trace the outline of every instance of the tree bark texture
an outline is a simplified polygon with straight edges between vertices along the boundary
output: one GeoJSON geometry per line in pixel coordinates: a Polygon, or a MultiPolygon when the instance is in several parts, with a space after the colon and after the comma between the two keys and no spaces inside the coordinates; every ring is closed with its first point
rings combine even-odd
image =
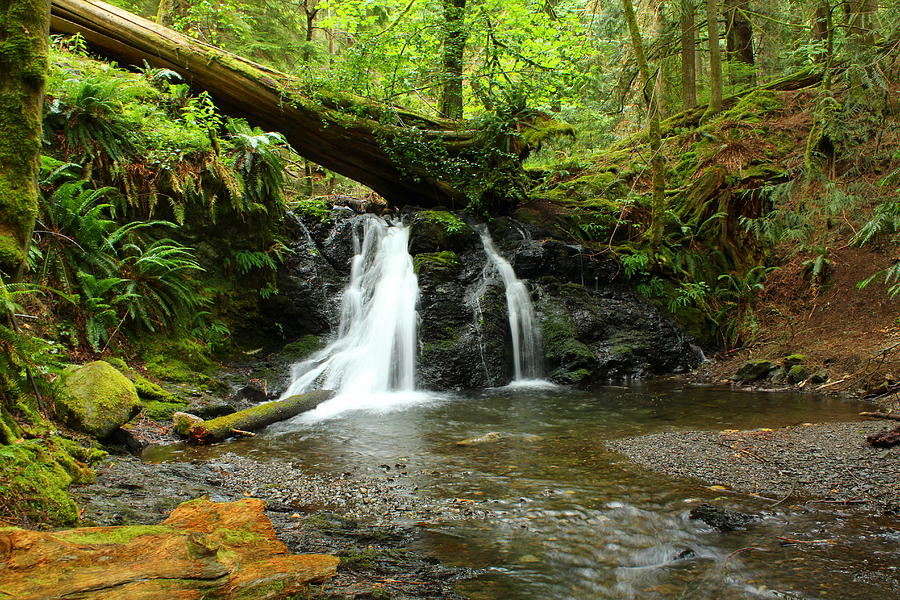
{"type": "Polygon", "coordinates": [[[448,118],[460,120],[463,116],[463,72],[464,50],[466,42],[465,24],[464,20],[466,0],[443,0],[444,30],[442,65],[441,114],[448,118]]]}
{"type": "Polygon", "coordinates": [[[752,66],[755,61],[753,47],[753,32],[752,25],[745,13],[748,5],[748,0],[725,0],[726,48],[729,60],[739,61],[752,66]]]}
{"type": "Polygon", "coordinates": [[[651,79],[651,75],[633,5],[631,0],[622,0],[623,8],[631,37],[633,49],[641,77],[641,84],[649,118],[649,140],[651,156],[652,188],[650,239],[652,247],[657,247],[661,241],[663,229],[662,217],[665,209],[665,184],[664,163],[661,151],[661,136],[659,111],[652,92],[656,87],[651,79]]]}
{"type": "Polygon", "coordinates": [[[680,17],[681,33],[681,72],[683,108],[688,109],[693,108],[697,105],[696,86],[696,38],[695,7],[694,0],[680,0],[681,13],[680,17]]]}
{"type": "Polygon", "coordinates": [[[37,212],[39,192],[38,183],[40,164],[42,110],[44,88],[48,64],[48,37],[50,2],[43,0],[1,0],[0,5],[0,133],[0,244],[0,270],[5,278],[17,279],[25,260],[37,212]]]}
{"type": "Polygon", "coordinates": [[[710,100],[706,115],[711,116],[722,110],[723,83],[721,60],[719,26],[718,20],[720,12],[718,0],[706,0],[710,61],[710,75],[709,79],[710,91],[710,100]]]}
{"type": "Polygon", "coordinates": [[[52,30],[66,34],[80,33],[95,49],[126,64],[139,64],[146,59],[152,66],[176,70],[195,88],[208,90],[225,112],[243,116],[258,126],[281,132],[301,156],[366,185],[396,205],[412,204],[457,206],[466,202],[464,195],[452,186],[434,164],[421,164],[421,154],[409,150],[401,143],[412,135],[417,142],[441,146],[450,157],[480,144],[475,132],[461,129],[457,122],[429,118],[348,94],[308,91],[296,78],[180,34],[98,0],[52,0],[52,30]]]}

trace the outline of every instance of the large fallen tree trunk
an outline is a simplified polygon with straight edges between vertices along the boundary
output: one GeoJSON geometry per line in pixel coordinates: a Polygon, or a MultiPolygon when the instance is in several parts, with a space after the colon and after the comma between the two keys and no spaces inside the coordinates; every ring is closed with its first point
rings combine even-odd
{"type": "Polygon", "coordinates": [[[51,30],[66,34],[80,33],[94,49],[123,63],[139,65],[146,61],[153,66],[177,71],[193,86],[210,92],[224,111],[244,117],[256,125],[282,133],[302,156],[329,169],[367,185],[394,204],[445,205],[454,208],[465,202],[465,195],[429,154],[428,148],[439,148],[437,155],[455,156],[482,143],[474,131],[464,129],[456,121],[433,119],[350,95],[307,90],[299,79],[190,38],[119,8],[97,0],[52,0],[51,30]]]}
{"type": "Polygon", "coordinates": [[[198,444],[208,444],[224,440],[230,437],[261,429],[271,424],[288,419],[301,413],[312,409],[335,395],[333,391],[320,390],[292,396],[286,399],[262,404],[231,414],[209,420],[197,422],[190,426],[188,437],[191,442],[198,444]]]}

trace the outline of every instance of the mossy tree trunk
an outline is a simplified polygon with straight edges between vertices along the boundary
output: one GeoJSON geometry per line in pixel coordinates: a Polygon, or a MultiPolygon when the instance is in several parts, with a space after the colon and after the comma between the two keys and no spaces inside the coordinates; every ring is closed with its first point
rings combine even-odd
{"type": "Polygon", "coordinates": [[[50,2],[42,0],[3,0],[0,4],[0,270],[5,278],[17,279],[24,264],[38,208],[38,178],[40,166],[41,132],[43,93],[48,64],[48,37],[50,14],[50,2]]]}
{"type": "Polygon", "coordinates": [[[463,119],[463,80],[464,50],[466,42],[465,23],[464,24],[466,0],[443,0],[444,32],[442,63],[442,76],[441,103],[440,110],[443,116],[453,119],[463,119]]]}
{"type": "Polygon", "coordinates": [[[656,88],[652,79],[633,5],[631,0],[622,0],[623,8],[631,37],[633,49],[641,77],[641,84],[649,118],[649,140],[651,156],[651,167],[653,186],[651,213],[650,242],[652,247],[657,247],[662,240],[663,224],[662,218],[665,210],[665,184],[664,163],[661,151],[661,141],[660,120],[657,100],[654,96],[653,92],[656,88]]]}
{"type": "Polygon", "coordinates": [[[493,143],[455,121],[431,118],[348,94],[308,89],[299,79],[182,35],[118,8],[96,0],[52,0],[52,30],[66,34],[81,33],[94,48],[126,64],[140,64],[145,60],[154,66],[175,70],[196,88],[208,90],[225,112],[242,116],[259,126],[281,132],[303,157],[370,187],[396,205],[415,204],[423,206],[465,206],[469,199],[460,188],[466,182],[454,177],[458,167],[445,159],[476,152],[485,145],[493,143]]]}
{"type": "Polygon", "coordinates": [[[752,25],[746,14],[748,6],[748,0],[725,0],[725,19],[726,25],[725,36],[727,57],[729,61],[745,65],[744,70],[739,70],[732,79],[738,83],[751,84],[755,81],[755,76],[751,67],[755,64],[755,59],[753,47],[753,30],[752,25]]]}
{"type": "Polygon", "coordinates": [[[720,40],[718,23],[720,11],[719,6],[719,0],[706,0],[708,37],[710,58],[710,101],[704,117],[709,117],[721,112],[723,96],[723,81],[721,61],[720,40]]]}
{"type": "Polygon", "coordinates": [[[696,42],[695,5],[694,0],[680,0],[681,52],[681,72],[683,108],[688,109],[694,108],[697,104],[696,83],[696,42]]]}

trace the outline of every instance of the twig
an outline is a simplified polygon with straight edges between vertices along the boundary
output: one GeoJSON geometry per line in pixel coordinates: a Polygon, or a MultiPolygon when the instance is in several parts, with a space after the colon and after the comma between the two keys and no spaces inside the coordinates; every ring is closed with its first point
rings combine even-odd
{"type": "Polygon", "coordinates": [[[770,505],[769,508],[773,508],[780,505],[785,502],[788,498],[792,496],[796,488],[796,483],[794,483],[788,493],[780,500],[770,505]]]}
{"type": "Polygon", "coordinates": [[[745,547],[734,551],[725,557],[723,561],[723,568],[727,566],[727,561],[732,557],[742,552],[750,550],[757,550],[766,552],[770,550],[766,548],[755,546],[751,546],[749,547],[745,547]]]}
{"type": "Polygon", "coordinates": [[[231,432],[237,435],[238,435],[246,437],[256,437],[257,434],[252,432],[236,429],[231,429],[231,432]]]}
{"type": "Polygon", "coordinates": [[[825,384],[820,386],[816,388],[816,392],[817,391],[836,385],[846,381],[847,378],[843,378],[834,382],[825,384]]]}
{"type": "Polygon", "coordinates": [[[798,540],[779,536],[775,536],[777,539],[782,540],[781,544],[834,544],[837,542],[832,539],[810,540],[798,540]]]}
{"type": "Polygon", "coordinates": [[[838,504],[842,504],[846,505],[853,504],[863,504],[868,503],[868,500],[854,499],[850,499],[848,500],[811,500],[807,502],[807,504],[812,503],[838,504]]]}
{"type": "Polygon", "coordinates": [[[377,578],[378,581],[385,583],[410,584],[408,585],[428,585],[428,582],[414,581],[409,581],[385,578],[377,578]]]}

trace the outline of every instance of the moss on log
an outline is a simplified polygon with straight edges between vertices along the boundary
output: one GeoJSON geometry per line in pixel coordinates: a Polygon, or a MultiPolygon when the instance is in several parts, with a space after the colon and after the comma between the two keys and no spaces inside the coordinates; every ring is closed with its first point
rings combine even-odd
{"type": "Polygon", "coordinates": [[[98,0],[52,0],[51,30],[66,34],[80,33],[97,51],[128,64],[141,64],[144,60],[156,67],[171,69],[181,74],[190,85],[210,92],[224,111],[243,116],[259,126],[281,132],[301,155],[327,168],[367,185],[397,205],[407,204],[461,206],[466,203],[466,195],[441,166],[441,156],[451,157],[489,143],[457,122],[431,118],[348,94],[308,89],[299,79],[191,38],[98,0]],[[430,156],[422,149],[429,146],[439,150],[430,156]]]}
{"type": "Polygon", "coordinates": [[[242,432],[255,431],[277,422],[282,421],[314,408],[323,402],[334,396],[334,392],[322,390],[293,396],[283,400],[261,404],[226,416],[200,422],[191,426],[188,435],[190,441],[197,444],[208,444],[224,440],[242,432]]]}
{"type": "Polygon", "coordinates": [[[41,0],[15,0],[0,4],[0,132],[0,252],[0,272],[16,279],[24,262],[37,211],[39,193],[37,183],[40,164],[41,126],[43,91],[47,71],[49,12],[49,3],[41,0]]]}

